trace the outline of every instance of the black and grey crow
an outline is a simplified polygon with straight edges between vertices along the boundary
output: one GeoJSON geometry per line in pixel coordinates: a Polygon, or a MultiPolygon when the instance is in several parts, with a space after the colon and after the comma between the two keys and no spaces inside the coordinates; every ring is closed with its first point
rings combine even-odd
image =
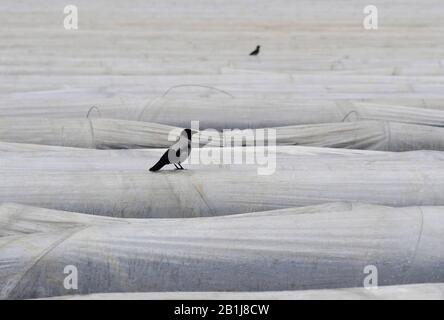
{"type": "Polygon", "coordinates": [[[181,162],[187,159],[191,151],[191,139],[192,133],[191,129],[184,129],[179,136],[179,140],[166,151],[155,165],[148,170],[153,171],[157,171],[166,165],[170,164],[174,164],[177,169],[181,170],[185,169],[181,166],[181,162]]]}
{"type": "Polygon", "coordinates": [[[260,50],[260,45],[257,45],[256,49],[250,53],[250,56],[255,56],[259,54],[260,50]]]}

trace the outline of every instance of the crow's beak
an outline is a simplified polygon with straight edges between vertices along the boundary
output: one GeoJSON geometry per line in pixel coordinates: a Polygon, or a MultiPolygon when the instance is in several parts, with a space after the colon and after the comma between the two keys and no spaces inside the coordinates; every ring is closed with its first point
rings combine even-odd
{"type": "Polygon", "coordinates": [[[191,135],[198,133],[200,132],[196,130],[191,130],[191,135]]]}

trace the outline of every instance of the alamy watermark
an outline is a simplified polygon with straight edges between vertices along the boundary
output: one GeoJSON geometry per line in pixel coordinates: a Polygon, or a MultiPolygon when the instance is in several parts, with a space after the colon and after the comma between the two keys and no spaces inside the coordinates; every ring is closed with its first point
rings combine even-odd
{"type": "Polygon", "coordinates": [[[66,290],[77,290],[78,288],[78,270],[76,266],[72,265],[66,265],[63,271],[64,274],[68,275],[64,278],[63,285],[66,290]]]}
{"type": "MultiPolygon", "coordinates": [[[[78,30],[78,9],[76,5],[69,4],[65,6],[62,12],[66,15],[63,22],[64,28],[67,30],[78,30]]],[[[369,30],[378,30],[378,8],[374,5],[368,5],[364,7],[363,12],[366,16],[364,17],[363,24],[364,29],[369,30]]]]}
{"type": "Polygon", "coordinates": [[[78,28],[78,10],[76,6],[74,5],[68,5],[66,6],[65,6],[63,11],[66,16],[65,17],[63,23],[65,29],[68,30],[77,30],[78,28]]]}
{"type": "Polygon", "coordinates": [[[378,9],[376,6],[372,5],[366,5],[368,6],[364,7],[363,12],[366,15],[363,21],[363,25],[364,29],[369,30],[377,30],[378,28],[378,9]]]}
{"type": "Polygon", "coordinates": [[[365,277],[363,283],[364,288],[369,289],[377,289],[378,287],[378,270],[376,266],[374,265],[367,265],[366,267],[365,265],[363,272],[368,275],[366,276],[365,277]]]}
{"type": "MultiPolygon", "coordinates": [[[[199,130],[199,121],[191,121],[191,130],[195,133],[192,138],[191,143],[192,149],[198,149],[198,152],[191,152],[190,156],[182,163],[186,164],[223,165],[239,164],[256,165],[258,175],[270,175],[274,173],[276,169],[276,130],[272,128],[264,129],[248,129],[244,130],[236,129],[226,129],[219,131],[212,129],[199,130]]],[[[174,142],[183,130],[178,128],[172,130],[168,136],[168,140],[174,142]]]]}

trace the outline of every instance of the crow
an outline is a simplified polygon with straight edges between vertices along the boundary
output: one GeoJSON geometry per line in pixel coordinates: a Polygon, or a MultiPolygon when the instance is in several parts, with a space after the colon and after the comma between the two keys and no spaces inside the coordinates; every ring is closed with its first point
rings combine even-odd
{"type": "Polygon", "coordinates": [[[157,171],[166,165],[171,164],[175,165],[176,169],[180,170],[184,169],[181,164],[189,155],[191,151],[191,143],[192,129],[184,129],[179,136],[179,140],[166,151],[155,165],[148,170],[151,171],[157,171]]]}
{"type": "Polygon", "coordinates": [[[260,45],[257,45],[256,49],[250,53],[250,56],[255,56],[259,54],[260,50],[260,45]]]}

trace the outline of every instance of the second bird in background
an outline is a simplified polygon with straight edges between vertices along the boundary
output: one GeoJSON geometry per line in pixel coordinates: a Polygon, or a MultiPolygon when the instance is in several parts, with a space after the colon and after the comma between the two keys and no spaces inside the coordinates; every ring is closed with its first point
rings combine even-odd
{"type": "Polygon", "coordinates": [[[260,45],[257,45],[256,49],[249,54],[251,56],[257,56],[259,54],[260,50],[260,45]]]}

